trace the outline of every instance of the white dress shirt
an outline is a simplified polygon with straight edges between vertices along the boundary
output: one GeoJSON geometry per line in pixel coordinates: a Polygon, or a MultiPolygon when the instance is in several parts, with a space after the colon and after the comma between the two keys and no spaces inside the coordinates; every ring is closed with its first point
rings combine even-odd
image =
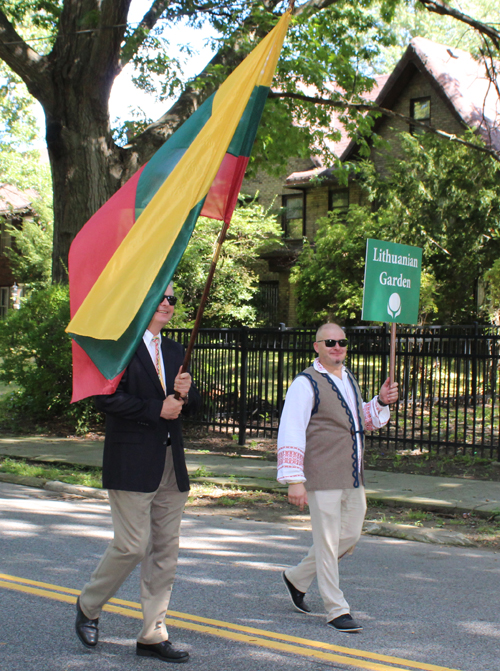
{"type": "MultiPolygon", "coordinates": [[[[156,354],[155,345],[152,341],[155,336],[148,330],[146,330],[143,336],[143,340],[147,348],[151,358],[156,370],[156,354]]],[[[160,349],[160,362],[163,379],[166,386],[166,381],[164,364],[163,359],[161,347],[161,333],[158,334],[159,339],[160,349]]]]}
{"type": "MultiPolygon", "coordinates": [[[[299,375],[292,383],[287,392],[278,433],[278,471],[277,478],[279,482],[286,484],[305,482],[303,467],[304,456],[306,447],[306,430],[309,423],[315,400],[314,393],[311,383],[305,376],[299,375]]],[[[345,367],[342,367],[342,378],[328,372],[316,358],[312,365],[317,371],[328,375],[342,395],[351,411],[355,424],[356,431],[360,430],[356,400],[356,396],[345,367]]],[[[390,412],[389,407],[379,405],[376,395],[369,403],[363,403],[363,408],[366,430],[379,429],[386,425],[390,418],[390,412]]],[[[360,434],[356,432],[356,437],[358,450],[359,468],[361,467],[362,453],[362,440],[360,434]]]]}

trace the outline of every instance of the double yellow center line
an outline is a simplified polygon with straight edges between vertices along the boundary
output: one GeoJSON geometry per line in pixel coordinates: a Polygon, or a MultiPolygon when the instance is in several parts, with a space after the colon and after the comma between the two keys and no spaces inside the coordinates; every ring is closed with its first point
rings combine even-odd
{"type": "MultiPolygon", "coordinates": [[[[459,671],[436,665],[423,663],[361,650],[339,646],[323,642],[235,624],[174,611],[170,611],[166,621],[167,625],[278,651],[301,656],[372,671],[407,671],[412,668],[424,671],[459,671]]],[[[0,573],[0,587],[60,601],[75,604],[80,591],[48,583],[30,580],[0,573]]],[[[137,619],[142,619],[141,607],[139,603],[113,598],[104,606],[104,610],[137,619]]]]}

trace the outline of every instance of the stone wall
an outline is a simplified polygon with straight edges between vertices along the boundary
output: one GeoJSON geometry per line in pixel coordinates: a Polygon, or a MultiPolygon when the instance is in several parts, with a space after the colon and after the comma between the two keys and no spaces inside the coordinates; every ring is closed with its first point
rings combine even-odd
{"type": "Polygon", "coordinates": [[[312,167],[311,159],[305,159],[293,158],[288,161],[286,169],[280,177],[270,176],[261,169],[254,178],[250,179],[245,178],[242,185],[241,193],[254,197],[257,192],[259,192],[258,200],[266,209],[274,203],[274,208],[277,212],[281,207],[281,196],[297,193],[302,193],[301,191],[284,187],[286,177],[293,172],[306,170],[312,167]]]}

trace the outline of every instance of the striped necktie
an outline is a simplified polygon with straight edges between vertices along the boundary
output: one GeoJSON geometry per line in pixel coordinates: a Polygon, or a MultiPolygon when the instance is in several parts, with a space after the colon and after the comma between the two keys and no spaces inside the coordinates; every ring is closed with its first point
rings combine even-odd
{"type": "Polygon", "coordinates": [[[160,339],[159,335],[155,335],[157,336],[153,336],[152,341],[155,347],[155,367],[162,386],[165,393],[166,393],[166,387],[163,375],[161,363],[160,344],[160,339]]]}

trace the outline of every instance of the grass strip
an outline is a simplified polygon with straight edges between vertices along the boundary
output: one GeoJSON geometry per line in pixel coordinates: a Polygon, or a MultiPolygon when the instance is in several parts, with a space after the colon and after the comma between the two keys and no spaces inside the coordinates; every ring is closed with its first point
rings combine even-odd
{"type": "Polygon", "coordinates": [[[56,480],[70,484],[87,486],[97,488],[102,488],[102,469],[98,467],[83,467],[72,465],[51,464],[35,462],[20,458],[0,457],[0,472],[15,475],[21,477],[33,477],[45,480],[56,480]]]}

